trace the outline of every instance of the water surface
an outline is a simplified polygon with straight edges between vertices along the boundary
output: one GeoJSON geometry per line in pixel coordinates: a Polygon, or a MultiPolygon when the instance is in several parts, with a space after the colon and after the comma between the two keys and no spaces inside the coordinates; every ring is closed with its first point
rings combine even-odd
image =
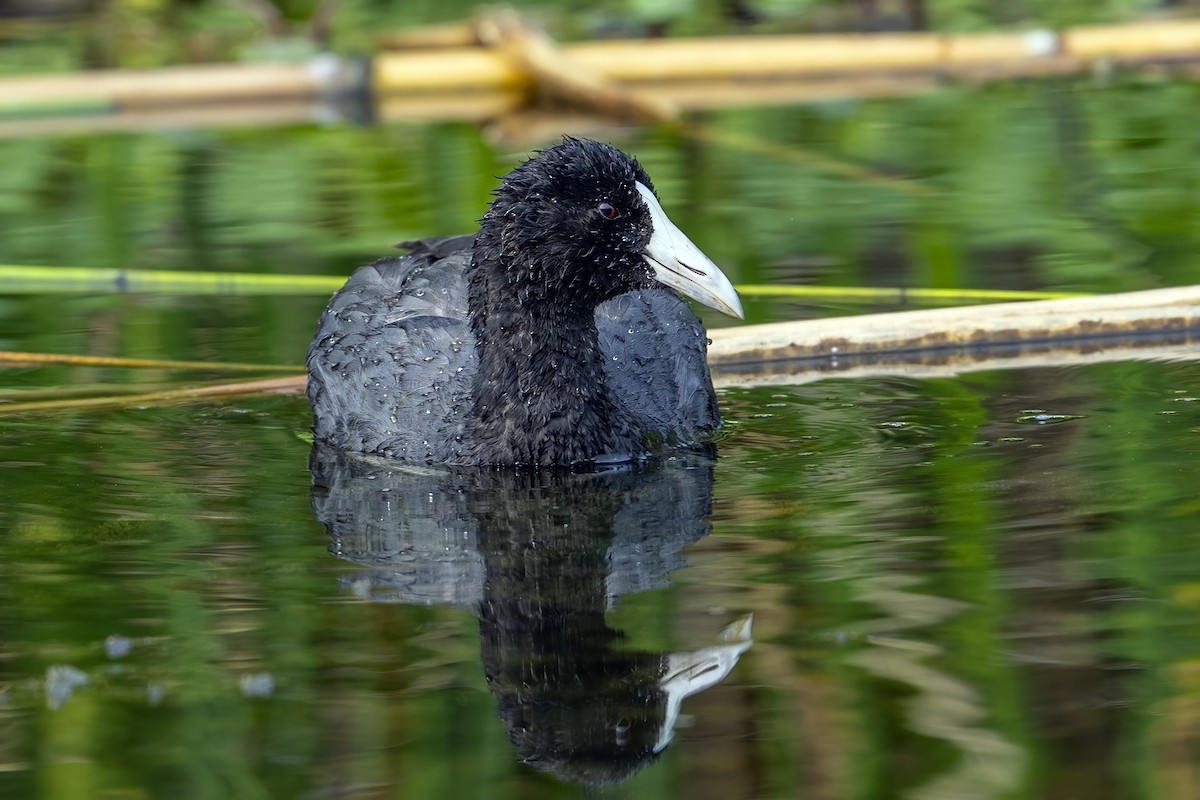
{"type": "MultiPolygon", "coordinates": [[[[1132,362],[976,373],[950,378],[829,379],[789,386],[724,391],[719,457],[559,480],[404,473],[387,464],[340,463],[312,454],[304,400],[284,395],[173,407],[39,413],[0,420],[0,794],[15,797],[570,797],[594,794],[635,797],[1158,798],[1196,796],[1200,691],[1200,365],[1132,362]]],[[[1195,86],[1135,83],[1110,87],[1014,86],[893,101],[720,114],[712,122],[827,157],[869,164],[881,179],[866,182],[653,131],[609,135],[643,157],[673,218],[737,279],[1106,291],[1194,281],[1195,209],[1194,126],[1183,122],[1195,86]]],[[[470,230],[495,179],[515,158],[463,126],[176,133],[0,142],[4,262],[342,273],[405,238],[470,230]]],[[[324,298],[0,296],[0,350],[299,364],[324,298]]],[[[93,386],[104,392],[229,378],[168,370],[52,367],[3,369],[5,393],[93,386]]],[[[847,311],[756,300],[746,304],[754,321],[847,311]]]]}

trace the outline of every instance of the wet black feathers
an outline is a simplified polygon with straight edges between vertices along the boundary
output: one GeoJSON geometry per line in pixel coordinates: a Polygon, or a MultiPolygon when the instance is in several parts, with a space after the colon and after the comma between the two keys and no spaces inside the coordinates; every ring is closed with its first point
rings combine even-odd
{"type": "Polygon", "coordinates": [[[379,454],[408,461],[469,464],[558,464],[642,458],[662,443],[683,444],[705,438],[720,422],[705,358],[706,340],[703,326],[677,292],[656,283],[639,253],[649,236],[649,217],[634,188],[634,180],[653,187],[637,162],[605,144],[569,139],[514,170],[499,188],[477,235],[408,242],[409,255],[379,261],[356,271],[323,313],[307,359],[316,437],[340,449],[379,454]],[[614,221],[597,209],[603,203],[620,210],[614,221]]]}

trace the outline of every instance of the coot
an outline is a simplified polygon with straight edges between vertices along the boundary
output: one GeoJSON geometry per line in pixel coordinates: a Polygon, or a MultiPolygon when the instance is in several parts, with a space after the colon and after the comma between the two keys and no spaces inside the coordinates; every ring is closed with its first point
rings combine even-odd
{"type": "Polygon", "coordinates": [[[465,465],[571,465],[639,460],[658,449],[704,441],[721,423],[706,361],[706,331],[678,292],[731,315],[743,317],[739,298],[724,274],[666,218],[649,178],[636,160],[607,144],[568,137],[510,172],[498,189],[477,235],[409,242],[407,256],[384,259],[358,269],[332,299],[321,318],[307,360],[316,438],[338,448],[413,462],[465,465]]]}

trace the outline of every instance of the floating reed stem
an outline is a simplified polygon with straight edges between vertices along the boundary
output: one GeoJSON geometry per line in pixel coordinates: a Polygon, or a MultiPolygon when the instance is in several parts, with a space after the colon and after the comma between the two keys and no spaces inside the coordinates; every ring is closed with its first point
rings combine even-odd
{"type": "Polygon", "coordinates": [[[896,364],[937,364],[944,374],[988,368],[1003,368],[1012,359],[1053,350],[1054,358],[1043,358],[1041,364],[1077,363],[1078,357],[1116,348],[1127,358],[1135,357],[1139,346],[1166,348],[1171,357],[1200,358],[1200,285],[1166,289],[1066,299],[890,313],[725,328],[710,330],[709,360],[716,375],[724,376],[726,384],[792,383],[797,374],[828,374],[870,365],[868,374],[896,374],[896,364]]]}
{"type": "Polygon", "coordinates": [[[181,370],[263,372],[296,372],[304,368],[298,366],[239,363],[143,359],[13,351],[0,351],[0,366],[67,366],[181,370]]]}
{"type": "Polygon", "coordinates": [[[267,295],[331,294],[345,282],[345,276],[286,275],[247,273],[120,269],[57,266],[0,265],[0,286],[10,293],[151,293],[260,296],[267,295]]]}
{"type": "Polygon", "coordinates": [[[156,407],[243,396],[274,394],[302,394],[308,377],[301,375],[278,378],[190,387],[174,390],[159,391],[137,394],[123,394],[81,398],[69,398],[0,404],[0,417],[37,413],[92,410],[109,410],[121,408],[139,408],[156,407]]]}
{"type": "MultiPolygon", "coordinates": [[[[263,296],[270,295],[328,295],[340,288],[346,276],[326,276],[151,270],[119,270],[104,268],[0,265],[0,283],[8,293],[162,293],[166,294],[263,296]]],[[[979,303],[1062,298],[1079,295],[1070,293],[990,290],[778,285],[740,285],[735,288],[743,295],[749,297],[786,297],[799,300],[810,300],[907,304],[979,303]]]]}

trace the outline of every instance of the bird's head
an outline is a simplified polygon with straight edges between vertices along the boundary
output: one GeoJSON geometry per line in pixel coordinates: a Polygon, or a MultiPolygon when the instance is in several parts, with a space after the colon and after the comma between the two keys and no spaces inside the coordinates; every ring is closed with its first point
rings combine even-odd
{"type": "Polygon", "coordinates": [[[515,169],[504,180],[482,222],[476,258],[500,273],[489,276],[493,289],[507,292],[522,306],[592,307],[627,291],[665,284],[700,302],[732,316],[744,317],[740,301],[728,278],[666,217],[649,177],[635,159],[607,144],[568,137],[515,169]]]}

